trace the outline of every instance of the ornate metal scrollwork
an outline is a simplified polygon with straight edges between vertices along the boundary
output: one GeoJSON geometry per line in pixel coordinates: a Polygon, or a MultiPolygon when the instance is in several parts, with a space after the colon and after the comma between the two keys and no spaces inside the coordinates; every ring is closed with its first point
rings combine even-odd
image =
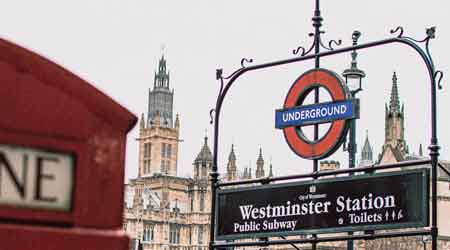
{"type": "Polygon", "coordinates": [[[312,51],[314,47],[314,42],[307,51],[304,47],[300,46],[293,50],[292,53],[295,55],[299,54],[300,50],[301,51],[300,56],[304,56],[308,54],[312,51]]]}
{"type": "Polygon", "coordinates": [[[297,47],[298,48],[292,50],[292,53],[295,55],[297,55],[300,51],[301,50],[300,56],[304,56],[306,51],[304,47],[301,46],[297,47]]]}
{"type": "Polygon", "coordinates": [[[391,29],[390,32],[392,34],[398,33],[397,38],[406,39],[413,41],[417,43],[422,43],[435,38],[436,28],[435,26],[426,29],[426,36],[424,39],[420,40],[407,36],[403,36],[404,32],[404,28],[401,26],[399,26],[395,29],[391,29]]]}
{"type": "MultiPolygon", "coordinates": [[[[315,43],[313,42],[309,48],[310,49],[305,49],[305,47],[301,46],[299,46],[295,49],[292,50],[293,55],[298,55],[300,51],[301,52],[300,55],[301,57],[306,55],[310,53],[313,49],[315,47],[315,43]]],[[[309,37],[313,37],[314,35],[314,33],[309,33],[308,35],[309,37]]]]}
{"type": "Polygon", "coordinates": [[[441,84],[441,80],[442,80],[444,74],[441,70],[437,70],[434,74],[434,79],[436,82],[439,89],[442,89],[443,88],[441,84]]]}
{"type": "Polygon", "coordinates": [[[402,38],[404,31],[403,27],[401,26],[396,27],[398,28],[392,29],[391,28],[390,33],[393,34],[398,33],[397,38],[402,38]]]}
{"type": "Polygon", "coordinates": [[[313,33],[309,33],[308,36],[312,37],[316,37],[316,38],[310,47],[306,50],[304,46],[299,46],[291,52],[295,55],[301,54],[300,55],[300,56],[304,56],[309,54],[317,46],[319,46],[327,50],[331,51],[335,49],[335,46],[339,46],[343,43],[341,39],[335,40],[333,39],[328,42],[328,46],[324,44],[321,38],[321,34],[322,34],[326,33],[323,31],[319,31],[318,34],[313,33]]]}
{"type": "Polygon", "coordinates": [[[245,65],[245,63],[253,63],[253,59],[249,58],[250,59],[244,58],[242,58],[240,63],[242,68],[243,68],[247,67],[245,65]]]}
{"type": "Polygon", "coordinates": [[[214,114],[212,113],[215,113],[215,109],[213,107],[212,110],[211,108],[209,112],[210,118],[210,124],[213,124],[214,118],[214,114]]]}
{"type": "Polygon", "coordinates": [[[334,50],[333,43],[336,46],[340,46],[342,44],[342,40],[340,39],[336,41],[337,40],[331,40],[328,42],[328,46],[325,46],[320,38],[319,42],[320,40],[319,44],[320,42],[321,47],[327,50],[334,50]]]}
{"type": "Polygon", "coordinates": [[[392,34],[398,33],[397,38],[410,41],[410,42],[414,42],[418,47],[421,44],[425,43],[424,48],[425,48],[424,53],[426,55],[427,59],[430,63],[432,68],[434,81],[436,82],[438,89],[442,89],[442,85],[441,83],[444,73],[440,70],[435,70],[433,61],[431,53],[429,48],[429,44],[430,40],[435,38],[436,36],[436,27],[434,26],[431,27],[426,29],[426,37],[420,40],[407,36],[403,36],[404,31],[403,27],[399,26],[396,29],[390,30],[391,35],[392,34]]]}

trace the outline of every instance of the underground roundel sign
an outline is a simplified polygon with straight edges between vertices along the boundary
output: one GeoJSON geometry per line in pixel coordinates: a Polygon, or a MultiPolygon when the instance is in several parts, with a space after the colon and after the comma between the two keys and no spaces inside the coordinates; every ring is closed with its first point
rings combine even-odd
{"type": "Polygon", "coordinates": [[[351,95],[341,79],[336,73],[325,69],[313,69],[302,74],[294,83],[291,87],[286,97],[283,109],[276,110],[275,115],[275,128],[282,129],[286,140],[291,149],[298,155],[303,158],[312,159],[321,159],[328,156],[337,150],[344,140],[350,125],[350,119],[355,119],[359,118],[359,99],[351,99],[351,95]],[[316,139],[308,137],[306,133],[307,127],[312,125],[323,126],[328,123],[329,127],[326,132],[319,128],[323,135],[316,139]],[[318,94],[319,100],[317,103],[314,92],[318,89],[318,94]],[[328,100],[321,102],[319,98],[329,96],[328,100]],[[308,100],[310,103],[312,98],[312,104],[307,104],[308,100]]]}

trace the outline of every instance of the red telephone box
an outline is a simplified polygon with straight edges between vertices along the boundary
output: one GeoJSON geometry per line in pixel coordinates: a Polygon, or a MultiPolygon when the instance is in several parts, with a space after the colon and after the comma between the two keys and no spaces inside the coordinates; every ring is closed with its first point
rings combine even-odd
{"type": "Polygon", "coordinates": [[[134,115],[82,79],[52,62],[30,51],[4,40],[0,39],[0,249],[5,250],[104,250],[123,250],[128,249],[129,240],[121,230],[122,224],[124,165],[126,135],[136,123],[137,119],[134,115]]]}

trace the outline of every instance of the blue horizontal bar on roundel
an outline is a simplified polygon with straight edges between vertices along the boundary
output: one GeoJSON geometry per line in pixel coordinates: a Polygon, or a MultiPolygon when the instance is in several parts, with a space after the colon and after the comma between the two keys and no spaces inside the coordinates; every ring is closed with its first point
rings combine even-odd
{"type": "Polygon", "coordinates": [[[301,126],[331,122],[335,120],[353,119],[359,117],[359,106],[358,108],[359,101],[357,98],[352,100],[348,100],[342,101],[321,103],[315,104],[298,106],[285,109],[276,110],[275,115],[275,127],[279,129],[292,126],[301,126]]]}

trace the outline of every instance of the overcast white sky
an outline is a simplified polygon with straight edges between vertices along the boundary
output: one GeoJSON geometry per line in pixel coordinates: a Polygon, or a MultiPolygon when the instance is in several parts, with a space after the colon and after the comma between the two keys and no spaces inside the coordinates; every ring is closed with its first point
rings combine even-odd
{"type": "MultiPolygon", "coordinates": [[[[253,58],[255,64],[293,57],[291,50],[300,45],[308,46],[312,43],[307,33],[312,32],[311,20],[315,1],[240,1],[236,0],[220,1],[129,0],[29,1],[3,1],[0,10],[0,36],[37,52],[69,69],[112,97],[137,115],[147,111],[148,89],[153,86],[154,73],[164,45],[172,86],[175,90],[174,112],[181,116],[181,143],[179,153],[179,176],[191,172],[192,163],[202,144],[206,129],[211,138],[212,134],[208,111],[214,106],[219,84],[215,81],[215,69],[219,67],[227,74],[238,68],[242,57],[253,58]]],[[[232,143],[234,143],[239,167],[255,166],[259,146],[262,146],[266,162],[272,159],[275,174],[280,175],[311,171],[312,163],[297,157],[288,147],[281,132],[274,129],[274,109],[281,108],[288,89],[297,77],[314,66],[313,60],[245,74],[232,88],[224,104],[222,116],[220,150],[220,167],[222,171],[232,143]]],[[[359,94],[361,101],[361,117],[358,121],[358,151],[362,146],[366,128],[375,151],[375,156],[379,154],[384,138],[384,103],[388,101],[393,70],[397,72],[401,103],[405,103],[406,139],[412,152],[417,152],[420,143],[428,146],[430,138],[428,77],[424,65],[415,53],[404,45],[392,45],[361,51],[358,59],[360,68],[365,70],[364,91],[359,94]]],[[[438,69],[449,72],[450,59],[447,48],[450,43],[449,22],[450,4],[443,0],[415,1],[359,1],[353,0],[343,1],[321,0],[324,33],[323,40],[342,39],[345,46],[349,45],[352,31],[356,28],[363,33],[361,43],[390,37],[389,30],[399,25],[405,27],[405,35],[423,39],[426,27],[437,26],[437,38],[431,42],[431,51],[438,69]]],[[[443,81],[444,89],[438,92],[439,135],[442,159],[449,159],[450,120],[448,114],[450,99],[446,76],[443,81]]],[[[137,172],[137,128],[129,134],[126,165],[126,177],[135,177],[137,172]]],[[[346,54],[322,60],[322,66],[340,73],[350,65],[350,55],[346,54]]],[[[340,150],[329,159],[341,160],[342,166],[347,164],[346,155],[340,150]]]]}

